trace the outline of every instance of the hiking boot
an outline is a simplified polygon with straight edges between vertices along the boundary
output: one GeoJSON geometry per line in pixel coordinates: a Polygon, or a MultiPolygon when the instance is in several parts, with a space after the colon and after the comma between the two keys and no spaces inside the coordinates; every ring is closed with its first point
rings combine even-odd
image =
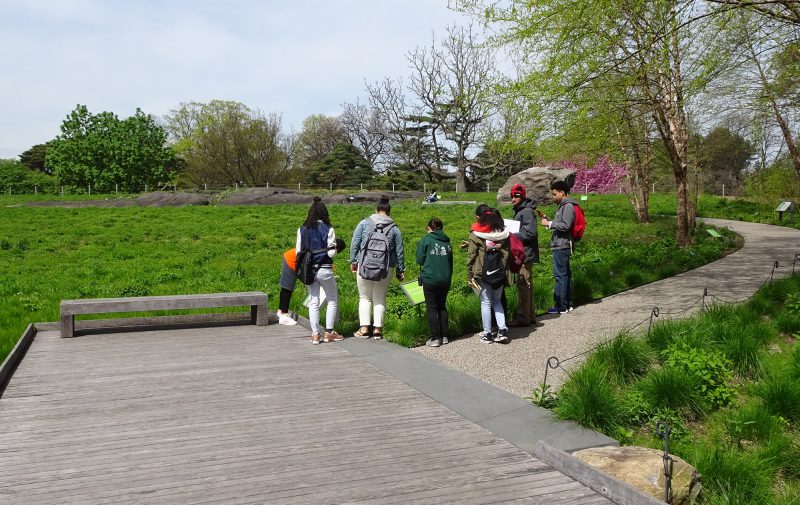
{"type": "Polygon", "coordinates": [[[498,343],[508,343],[509,340],[507,334],[507,329],[502,329],[498,331],[498,332],[494,338],[493,337],[493,342],[498,343]]]}
{"type": "Polygon", "coordinates": [[[527,327],[531,325],[530,321],[525,320],[521,320],[515,319],[508,323],[509,328],[510,327],[527,327]]]}
{"type": "Polygon", "coordinates": [[[319,333],[315,335],[312,335],[311,339],[311,343],[315,345],[319,345],[321,342],[319,333]]]}
{"type": "Polygon", "coordinates": [[[491,333],[482,333],[480,337],[480,342],[485,343],[493,343],[493,338],[491,333]]]}
{"type": "Polygon", "coordinates": [[[437,339],[429,339],[426,343],[427,346],[432,347],[439,347],[441,344],[439,340],[437,339]]]}
{"type": "Polygon", "coordinates": [[[329,332],[325,331],[323,338],[323,342],[328,342],[341,341],[345,338],[339,334],[334,330],[335,331],[329,332]]]}
{"type": "Polygon", "coordinates": [[[450,343],[449,342],[448,337],[444,336],[443,338],[442,336],[441,343],[442,345],[450,343]]]}

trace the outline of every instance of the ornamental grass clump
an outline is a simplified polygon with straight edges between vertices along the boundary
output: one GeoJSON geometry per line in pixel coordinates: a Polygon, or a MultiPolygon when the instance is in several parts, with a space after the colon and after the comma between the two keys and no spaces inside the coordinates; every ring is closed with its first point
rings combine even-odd
{"type": "Polygon", "coordinates": [[[800,422],[800,382],[788,372],[779,369],[766,372],[754,388],[755,395],[762,399],[766,408],[771,414],[780,416],[794,423],[800,422]]]}
{"type": "Polygon", "coordinates": [[[611,377],[621,384],[626,383],[645,374],[650,367],[653,358],[651,349],[641,340],[636,338],[628,331],[623,331],[614,338],[599,347],[590,359],[598,361],[606,366],[611,377]]]}
{"type": "Polygon", "coordinates": [[[614,433],[620,424],[622,409],[621,402],[616,393],[613,383],[605,366],[597,360],[589,360],[572,373],[568,381],[564,384],[559,392],[558,403],[553,412],[560,418],[572,420],[585,427],[607,433],[614,433]]]}
{"type": "Polygon", "coordinates": [[[684,369],[672,366],[666,366],[650,373],[638,384],[644,397],[651,405],[668,408],[678,411],[688,418],[693,419],[701,417],[703,410],[702,387],[698,378],[691,374],[687,373],[684,369]]]}
{"type": "Polygon", "coordinates": [[[693,454],[687,454],[684,458],[693,462],[703,478],[703,488],[710,494],[708,504],[762,504],[771,503],[771,469],[749,453],[731,449],[714,445],[697,445],[693,454]]]}
{"type": "Polygon", "coordinates": [[[698,322],[687,319],[680,320],[665,320],[656,322],[647,336],[646,342],[654,349],[659,352],[679,342],[694,346],[705,346],[707,342],[706,332],[697,331],[698,322]]]}

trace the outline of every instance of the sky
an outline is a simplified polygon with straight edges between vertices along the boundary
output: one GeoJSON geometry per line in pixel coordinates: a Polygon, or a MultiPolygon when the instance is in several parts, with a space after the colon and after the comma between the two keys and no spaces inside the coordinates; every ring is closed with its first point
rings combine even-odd
{"type": "Polygon", "coordinates": [[[468,25],[471,19],[448,9],[448,0],[192,0],[0,0],[0,158],[13,158],[34,145],[58,136],[61,122],[77,104],[86,105],[91,113],[110,111],[125,119],[139,107],[146,113],[161,117],[182,102],[207,102],[213,99],[238,101],[253,109],[282,114],[284,130],[299,130],[304,118],[312,114],[338,115],[342,103],[365,99],[364,83],[409,75],[407,53],[416,47],[430,44],[434,33],[443,33],[448,24],[468,25]]]}

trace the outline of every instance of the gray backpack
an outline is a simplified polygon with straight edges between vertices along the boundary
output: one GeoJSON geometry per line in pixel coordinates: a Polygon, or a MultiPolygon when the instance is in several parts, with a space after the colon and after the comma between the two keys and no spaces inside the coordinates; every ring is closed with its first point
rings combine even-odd
{"type": "Polygon", "coordinates": [[[373,229],[366,237],[360,249],[360,257],[358,263],[358,275],[365,280],[378,281],[387,277],[389,270],[390,244],[388,235],[388,231],[396,225],[392,224],[373,224],[373,229]]]}

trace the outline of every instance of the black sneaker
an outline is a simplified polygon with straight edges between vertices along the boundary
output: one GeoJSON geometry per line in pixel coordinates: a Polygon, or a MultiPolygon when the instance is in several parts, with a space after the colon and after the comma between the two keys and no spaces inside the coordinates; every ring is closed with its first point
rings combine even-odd
{"type": "Polygon", "coordinates": [[[502,329],[498,331],[498,333],[494,336],[493,341],[496,343],[508,343],[509,340],[507,334],[508,329],[502,329]]]}
{"type": "Polygon", "coordinates": [[[481,334],[480,339],[481,343],[493,343],[493,338],[492,334],[488,333],[481,334]]]}

